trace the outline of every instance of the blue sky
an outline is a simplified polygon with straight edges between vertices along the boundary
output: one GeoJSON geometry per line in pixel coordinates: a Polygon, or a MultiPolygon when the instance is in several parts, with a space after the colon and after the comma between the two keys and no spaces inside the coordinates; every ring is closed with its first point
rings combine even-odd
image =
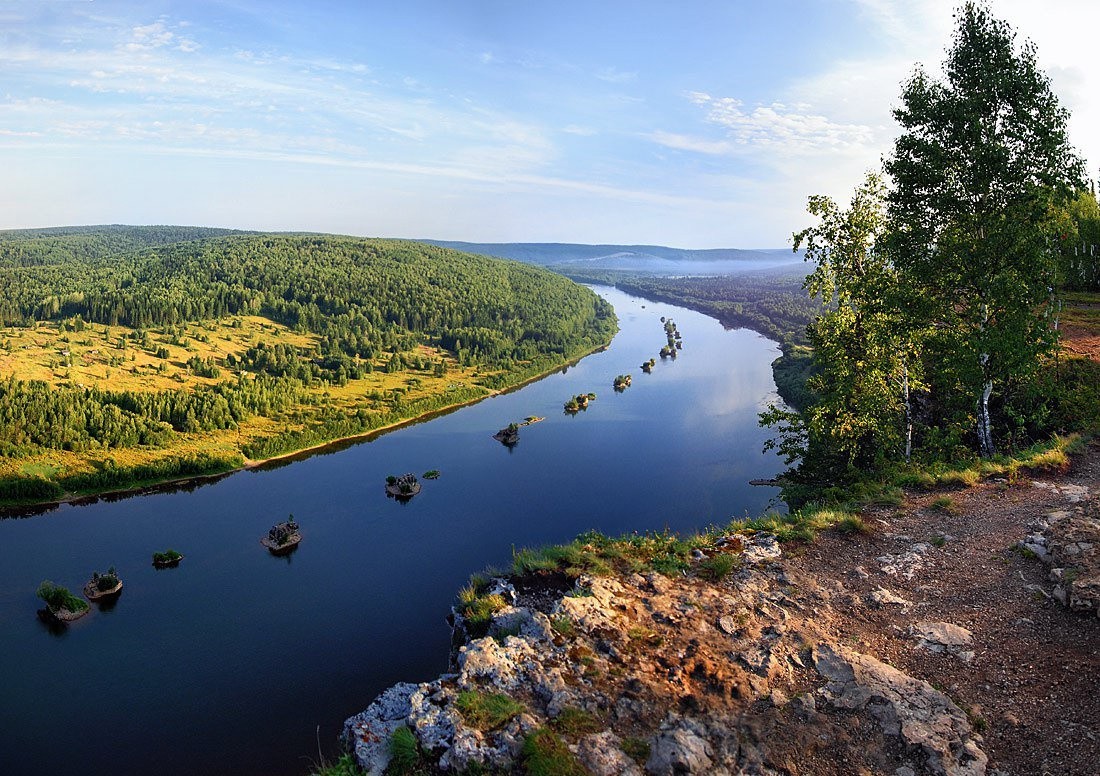
{"type": "MultiPolygon", "coordinates": [[[[781,247],[805,224],[805,197],[822,192],[842,199],[889,148],[896,129],[889,114],[902,82],[918,60],[936,74],[952,27],[950,0],[777,0],[770,2],[486,2],[453,0],[266,2],[113,2],[101,0],[0,0],[0,228],[97,223],[167,223],[481,241],[654,243],[685,247],[781,247]]],[[[1033,42],[1063,104],[1072,110],[1071,137],[1094,170],[1100,161],[1100,68],[1088,37],[1094,0],[993,0],[993,10],[1033,42]]]]}

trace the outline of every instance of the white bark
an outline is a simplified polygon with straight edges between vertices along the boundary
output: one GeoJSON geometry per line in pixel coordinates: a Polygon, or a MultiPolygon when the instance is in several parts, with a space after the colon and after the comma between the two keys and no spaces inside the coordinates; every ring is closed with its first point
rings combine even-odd
{"type": "Polygon", "coordinates": [[[910,461],[911,457],[912,435],[913,426],[908,373],[907,362],[903,361],[903,392],[905,415],[905,461],[907,465],[910,461]]]}

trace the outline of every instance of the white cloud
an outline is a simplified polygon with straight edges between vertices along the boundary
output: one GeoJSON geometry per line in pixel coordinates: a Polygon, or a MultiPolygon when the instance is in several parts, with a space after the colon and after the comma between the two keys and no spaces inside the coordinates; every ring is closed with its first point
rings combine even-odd
{"type": "Polygon", "coordinates": [[[742,101],[731,97],[716,97],[700,92],[693,92],[688,96],[692,102],[707,109],[706,121],[727,130],[727,138],[719,142],[687,139],[681,136],[658,133],[654,137],[665,145],[710,153],[722,153],[742,149],[787,154],[801,154],[866,149],[874,139],[875,131],[865,124],[835,122],[805,104],[790,105],[778,102],[746,109],[742,101]]]}
{"type": "Polygon", "coordinates": [[[609,83],[618,84],[627,83],[636,80],[637,76],[637,72],[627,72],[621,71],[614,67],[608,67],[600,70],[596,73],[596,77],[601,80],[609,83]]]}

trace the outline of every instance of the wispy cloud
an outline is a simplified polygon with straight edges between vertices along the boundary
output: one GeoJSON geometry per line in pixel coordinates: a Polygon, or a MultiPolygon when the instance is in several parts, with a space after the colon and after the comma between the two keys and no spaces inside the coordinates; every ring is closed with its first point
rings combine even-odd
{"type": "Polygon", "coordinates": [[[726,148],[741,146],[783,153],[810,153],[825,150],[841,150],[866,147],[874,137],[873,129],[865,125],[839,123],[817,113],[808,105],[788,105],[777,102],[746,109],[743,101],[730,97],[716,97],[700,92],[693,92],[688,96],[692,102],[707,109],[706,120],[727,130],[729,141],[726,148]]]}
{"type": "Polygon", "coordinates": [[[608,67],[597,71],[596,77],[601,80],[609,83],[618,84],[628,83],[637,80],[637,72],[627,72],[621,71],[614,67],[608,67]]]}

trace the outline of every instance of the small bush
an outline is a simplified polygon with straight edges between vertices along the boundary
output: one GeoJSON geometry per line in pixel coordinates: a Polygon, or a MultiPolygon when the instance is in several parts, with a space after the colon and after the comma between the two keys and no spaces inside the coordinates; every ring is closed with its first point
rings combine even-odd
{"type": "Polygon", "coordinates": [[[840,532],[847,535],[858,534],[866,534],[870,532],[870,528],[860,515],[854,514],[848,514],[841,518],[835,525],[836,529],[840,532]]]}
{"type": "Polygon", "coordinates": [[[45,602],[50,611],[57,612],[63,609],[75,613],[86,611],[89,607],[88,603],[75,595],[65,587],[56,584],[46,579],[37,588],[36,595],[45,602]]]}
{"type": "Polygon", "coordinates": [[[725,553],[720,553],[702,560],[699,565],[699,572],[705,578],[713,582],[720,582],[741,565],[741,558],[725,553]]]}
{"type": "Polygon", "coordinates": [[[465,691],[458,694],[456,705],[466,723],[483,732],[488,732],[501,727],[525,709],[524,705],[506,695],[499,693],[488,694],[475,691],[465,691]]]}
{"type": "Polygon", "coordinates": [[[565,615],[561,617],[556,617],[551,620],[551,626],[554,631],[560,635],[566,637],[572,637],[575,633],[575,628],[571,619],[565,615]]]}
{"type": "Polygon", "coordinates": [[[980,480],[980,476],[978,472],[972,469],[946,471],[936,477],[937,484],[943,485],[968,488],[977,485],[980,480]]]}
{"type": "Polygon", "coordinates": [[[507,603],[501,595],[497,594],[486,595],[471,584],[460,590],[458,611],[466,619],[467,627],[471,635],[475,637],[485,636],[494,613],[507,607],[507,603]]]}

